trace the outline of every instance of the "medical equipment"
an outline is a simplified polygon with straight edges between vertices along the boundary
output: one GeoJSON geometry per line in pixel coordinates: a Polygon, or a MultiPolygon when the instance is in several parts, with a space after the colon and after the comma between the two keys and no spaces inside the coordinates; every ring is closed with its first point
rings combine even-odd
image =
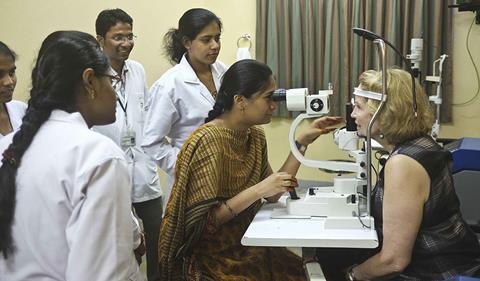
{"type": "MultiPolygon", "coordinates": [[[[434,83],[438,83],[436,90],[436,95],[429,96],[429,100],[435,104],[436,108],[435,118],[435,122],[432,127],[431,136],[435,139],[439,136],[440,122],[440,107],[442,103],[442,98],[441,91],[443,63],[448,56],[444,53],[440,58],[434,61],[433,66],[433,75],[424,77],[426,81],[434,83]],[[436,76],[436,70],[438,67],[438,73],[436,76]]],[[[411,53],[406,55],[406,59],[409,59],[411,62],[411,69],[414,76],[420,81],[421,75],[421,71],[420,73],[421,66],[420,64],[422,60],[423,42],[423,38],[412,38],[411,41],[411,48],[410,46],[411,53]]]]}
{"type": "Polygon", "coordinates": [[[478,203],[478,198],[480,198],[480,188],[478,188],[478,182],[480,182],[480,153],[480,138],[463,138],[447,144],[443,147],[452,153],[453,159],[452,173],[455,187],[455,191],[460,201],[460,208],[464,219],[476,232],[480,232],[480,206],[478,203]]]}
{"type": "MultiPolygon", "coordinates": [[[[281,90],[273,94],[273,98],[277,101],[285,99],[287,103],[287,109],[293,111],[304,111],[291,124],[289,135],[290,148],[293,154],[301,164],[310,167],[327,169],[339,172],[343,171],[356,173],[353,177],[339,175],[335,177],[333,186],[325,188],[317,187],[310,187],[307,193],[298,198],[287,198],[286,207],[288,215],[312,217],[317,216],[325,217],[325,229],[358,229],[374,227],[374,220],[370,213],[372,182],[371,159],[372,155],[371,134],[372,127],[387,98],[387,75],[382,76],[382,93],[375,93],[356,88],[353,94],[379,100],[380,104],[370,120],[367,130],[366,151],[358,150],[358,137],[355,130],[349,126],[334,133],[335,141],[340,148],[349,151],[349,155],[354,158],[356,162],[322,161],[307,159],[300,153],[295,141],[295,132],[300,122],[305,119],[319,116],[327,112],[324,105],[328,105],[328,96],[332,93],[331,86],[326,95],[324,91],[320,91],[316,98],[311,96],[305,88],[300,91],[294,90],[289,91],[281,90]]],[[[354,28],[355,33],[373,42],[377,46],[377,50],[381,60],[382,73],[387,74],[385,47],[385,40],[376,34],[364,29],[354,28]]],[[[413,90],[414,112],[416,116],[416,96],[413,90]]],[[[350,119],[351,105],[347,109],[347,120],[350,119]]],[[[414,78],[412,72],[412,84],[414,87],[414,78]]],[[[396,48],[390,44],[393,49],[396,48]]]]}
{"type": "Polygon", "coordinates": [[[429,96],[429,101],[433,102],[436,106],[435,117],[435,121],[432,127],[431,136],[435,139],[438,137],[440,128],[440,116],[441,112],[440,109],[442,102],[441,88],[442,84],[442,78],[443,64],[448,55],[444,54],[440,56],[440,58],[434,61],[433,66],[433,74],[430,76],[426,76],[426,80],[433,83],[437,83],[436,95],[429,96]],[[438,75],[435,73],[438,65],[438,75]]]}
{"type": "Polygon", "coordinates": [[[287,89],[289,90],[281,89],[275,90],[271,98],[275,101],[286,101],[286,106],[289,111],[306,111],[306,114],[310,117],[315,117],[323,115],[329,112],[330,108],[329,101],[329,96],[333,94],[332,85],[329,82],[329,86],[328,90],[321,90],[316,94],[309,94],[308,90],[307,88],[287,89]]]}
{"type": "Polygon", "coordinates": [[[347,127],[336,131],[334,135],[335,142],[340,149],[347,151],[354,158],[356,162],[324,161],[306,159],[299,151],[295,141],[295,132],[298,126],[303,120],[320,116],[329,112],[329,96],[334,94],[330,85],[328,90],[320,91],[316,94],[309,95],[307,89],[276,90],[272,98],[277,101],[285,100],[289,111],[303,111],[292,123],[290,128],[289,137],[290,148],[294,156],[305,166],[326,169],[338,172],[344,172],[355,173],[355,176],[339,175],[335,177],[333,186],[321,187],[309,187],[307,192],[299,197],[293,196],[287,198],[286,205],[287,214],[298,216],[313,217],[317,216],[326,217],[325,224],[325,229],[360,229],[366,226],[370,228],[373,224],[373,217],[363,217],[361,213],[365,213],[367,199],[363,193],[363,189],[366,185],[367,167],[366,153],[358,148],[358,138],[355,124],[350,115],[353,108],[351,104],[347,104],[347,127]]]}
{"type": "Polygon", "coordinates": [[[411,41],[411,45],[410,47],[411,53],[406,55],[406,59],[409,59],[411,62],[411,67],[414,77],[415,77],[419,80],[421,76],[421,70],[420,72],[421,66],[420,64],[422,60],[423,43],[423,39],[421,38],[412,38],[411,41]]]}
{"type": "MultiPolygon", "coordinates": [[[[375,42],[375,40],[381,40],[384,46],[386,44],[392,48],[396,54],[400,56],[405,65],[409,65],[407,59],[403,54],[398,51],[394,45],[384,38],[368,30],[356,27],[351,30],[356,34],[362,37],[367,40],[375,42]]],[[[410,73],[412,80],[412,91],[413,109],[415,117],[418,117],[417,108],[416,92],[415,81],[415,77],[413,72],[410,68],[406,70],[410,73]]],[[[385,64],[385,60],[382,60],[383,65],[382,66],[382,71],[386,70],[385,64]]],[[[383,82],[385,88],[386,86],[386,76],[384,76],[384,80],[383,82]]],[[[386,95],[386,87],[382,92],[386,95]]],[[[383,50],[385,49],[383,46],[383,50]]]]}
{"type": "MultiPolygon", "coordinates": [[[[302,120],[312,117],[307,114],[300,114],[292,123],[289,136],[290,148],[294,156],[304,165],[312,167],[332,170],[338,172],[354,172],[355,176],[350,176],[339,174],[334,179],[333,186],[323,187],[312,187],[308,188],[308,192],[296,200],[288,198],[286,203],[287,213],[291,215],[310,216],[319,216],[326,217],[325,226],[326,229],[361,228],[364,226],[371,226],[373,223],[373,218],[365,218],[361,217],[365,211],[367,198],[363,195],[363,190],[367,183],[366,178],[367,172],[366,155],[364,151],[358,149],[358,137],[355,129],[345,128],[338,130],[334,133],[335,142],[341,150],[349,151],[349,155],[355,159],[355,162],[328,161],[322,161],[306,159],[298,150],[295,145],[294,138],[296,129],[302,120]]],[[[347,115],[351,114],[352,106],[348,105],[347,115]]]]}

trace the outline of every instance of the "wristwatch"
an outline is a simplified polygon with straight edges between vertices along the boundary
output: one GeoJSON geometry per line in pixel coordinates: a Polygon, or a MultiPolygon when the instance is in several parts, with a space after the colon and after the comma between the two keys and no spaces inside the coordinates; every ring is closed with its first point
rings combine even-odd
{"type": "Polygon", "coordinates": [[[355,277],[353,270],[353,269],[355,265],[349,267],[346,273],[346,276],[345,276],[348,281],[352,281],[356,280],[355,277]]]}
{"type": "Polygon", "coordinates": [[[295,141],[295,144],[297,148],[301,154],[304,154],[307,148],[307,146],[305,145],[300,144],[298,141],[295,141]]]}

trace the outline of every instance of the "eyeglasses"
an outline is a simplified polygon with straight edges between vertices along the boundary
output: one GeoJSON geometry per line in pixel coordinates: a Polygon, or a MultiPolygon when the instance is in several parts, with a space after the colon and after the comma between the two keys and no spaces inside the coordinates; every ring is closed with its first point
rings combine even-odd
{"type": "Polygon", "coordinates": [[[122,79],[120,79],[120,78],[112,74],[108,73],[103,73],[105,74],[100,74],[97,76],[101,76],[108,77],[110,80],[111,84],[113,84],[115,82],[119,83],[117,82],[122,79]]]}
{"type": "Polygon", "coordinates": [[[126,41],[130,42],[134,42],[134,41],[137,37],[136,35],[132,34],[125,35],[119,34],[115,34],[117,35],[112,36],[112,40],[118,43],[124,42],[126,41]]]}

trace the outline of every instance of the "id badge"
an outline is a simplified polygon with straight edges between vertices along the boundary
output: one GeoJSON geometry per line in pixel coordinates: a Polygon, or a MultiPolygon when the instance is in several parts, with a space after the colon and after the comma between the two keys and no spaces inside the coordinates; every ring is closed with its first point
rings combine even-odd
{"type": "Polygon", "coordinates": [[[131,128],[130,127],[128,128],[122,132],[121,139],[121,146],[124,147],[132,147],[136,145],[136,136],[135,131],[131,128]]]}

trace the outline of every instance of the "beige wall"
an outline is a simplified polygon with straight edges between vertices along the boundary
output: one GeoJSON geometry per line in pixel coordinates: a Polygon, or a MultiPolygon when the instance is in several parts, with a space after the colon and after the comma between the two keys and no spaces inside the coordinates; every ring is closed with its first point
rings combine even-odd
{"type": "MultiPolygon", "coordinates": [[[[454,22],[454,45],[453,58],[448,58],[453,64],[453,103],[460,103],[468,100],[475,95],[477,91],[478,83],[473,65],[466,50],[466,39],[468,30],[474,18],[474,14],[470,12],[462,12],[456,14],[454,22]]],[[[473,137],[480,137],[480,96],[474,102],[467,106],[453,106],[453,123],[441,127],[441,137],[447,137],[456,138],[464,136],[473,137]]],[[[478,70],[480,71],[480,53],[479,49],[480,43],[480,25],[474,24],[470,33],[469,45],[472,56],[478,70]]]]}
{"type": "MultiPolygon", "coordinates": [[[[255,0],[202,0],[153,1],[105,0],[100,1],[88,0],[80,1],[56,0],[32,1],[28,0],[0,0],[0,27],[0,39],[10,45],[19,55],[17,63],[19,80],[15,95],[17,99],[26,100],[28,93],[30,71],[35,55],[43,38],[52,31],[62,29],[76,29],[94,34],[94,21],[99,11],[106,8],[120,7],[129,13],[134,19],[134,33],[139,36],[131,57],[141,62],[145,67],[149,84],[153,83],[160,75],[170,67],[167,61],[162,55],[161,42],[163,35],[171,27],[175,27],[180,16],[188,9],[194,7],[203,7],[211,10],[221,17],[224,24],[220,59],[229,65],[235,61],[237,38],[246,33],[255,35],[255,0]]],[[[455,19],[454,35],[455,37],[453,58],[448,58],[454,67],[454,102],[462,102],[475,93],[477,84],[472,65],[465,48],[465,39],[467,31],[473,17],[473,13],[458,13],[455,19]]],[[[452,124],[441,126],[441,137],[459,137],[463,136],[480,137],[480,112],[479,99],[468,107],[454,107],[452,124]]],[[[279,168],[288,153],[287,136],[291,120],[277,119],[265,127],[268,140],[270,161],[274,169],[279,168]]],[[[309,149],[308,155],[315,159],[333,159],[346,158],[345,154],[338,151],[332,142],[332,137],[329,135],[321,137],[317,143],[309,149]]],[[[480,44],[480,26],[474,25],[471,34],[470,45],[475,61],[480,68],[480,53],[477,48],[480,44]]],[[[330,180],[330,176],[310,168],[302,167],[299,173],[299,178],[330,180]]]]}
{"type": "Polygon", "coordinates": [[[222,47],[220,59],[229,65],[235,61],[237,39],[244,33],[255,34],[255,0],[187,0],[165,1],[95,0],[74,1],[68,0],[46,0],[42,1],[20,0],[0,0],[0,23],[2,27],[0,31],[0,39],[16,51],[19,56],[17,63],[18,73],[18,83],[15,95],[17,99],[26,100],[28,95],[30,73],[35,56],[43,39],[50,33],[56,30],[69,30],[73,29],[95,34],[94,24],[97,14],[102,10],[108,8],[122,8],[134,18],[134,33],[138,36],[131,57],[143,64],[146,70],[148,83],[151,84],[171,66],[163,56],[162,43],[163,36],[170,27],[177,27],[178,20],[184,12],[190,8],[203,7],[211,10],[222,19],[224,26],[222,37],[222,47]]]}

